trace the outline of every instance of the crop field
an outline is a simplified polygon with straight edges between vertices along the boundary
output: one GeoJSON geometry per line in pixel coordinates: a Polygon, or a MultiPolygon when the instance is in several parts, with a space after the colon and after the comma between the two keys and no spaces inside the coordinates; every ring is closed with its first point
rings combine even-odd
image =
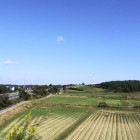
{"type": "Polygon", "coordinates": [[[122,93],[124,94],[120,93],[115,93],[111,91],[103,90],[105,89],[96,88],[85,86],[81,86],[77,89],[79,89],[83,91],[73,90],[68,89],[65,91],[65,95],[72,96],[82,96],[91,97],[95,97],[99,98],[97,97],[105,98],[120,99],[124,99],[124,97],[128,96],[126,97],[131,98],[135,100],[136,99],[140,100],[140,92],[128,93],[122,93]]]}
{"type": "Polygon", "coordinates": [[[111,107],[124,107],[135,106],[140,105],[140,101],[128,100],[111,99],[103,98],[89,98],[81,96],[82,97],[78,96],[66,96],[62,95],[64,96],[56,96],[52,97],[42,103],[49,104],[62,104],[66,105],[64,104],[74,105],[78,105],[93,106],[97,107],[100,102],[105,102],[111,107]]]}
{"type": "MultiPolygon", "coordinates": [[[[65,93],[61,95],[54,95],[41,101],[42,102],[37,102],[35,106],[23,112],[16,115],[12,118],[7,121],[2,125],[0,127],[0,140],[5,140],[7,134],[11,129],[15,123],[18,124],[23,120],[23,116],[30,112],[32,117],[32,121],[30,125],[37,126],[38,130],[35,140],[95,140],[140,140],[140,113],[139,109],[140,103],[139,97],[138,94],[140,93],[129,94],[129,97],[138,97],[135,99],[131,98],[127,99],[124,99],[123,96],[128,96],[128,94],[116,93],[106,93],[100,89],[95,89],[89,88],[85,86],[81,86],[82,90],[71,93],[65,93]],[[98,106],[100,102],[105,102],[108,106],[104,108],[98,106]],[[137,107],[139,108],[132,108],[137,107]]],[[[67,90],[72,92],[73,90],[67,90]]]]}
{"type": "Polygon", "coordinates": [[[140,114],[136,114],[130,113],[128,114],[112,112],[100,111],[98,111],[94,113],[85,121],[74,131],[65,139],[68,140],[139,140],[140,138],[140,114]]]}
{"type": "Polygon", "coordinates": [[[57,104],[64,104],[79,105],[95,105],[99,103],[97,101],[90,98],[86,98],[72,97],[57,96],[56,96],[54,97],[53,97],[49,99],[44,102],[46,104],[52,104],[50,103],[57,104]]]}
{"type": "Polygon", "coordinates": [[[83,116],[87,111],[87,109],[68,108],[60,108],[56,107],[46,108],[36,107],[34,108],[33,108],[27,112],[22,114],[22,115],[15,118],[14,120],[10,121],[9,122],[7,125],[1,126],[0,131],[0,137],[4,139],[9,130],[10,130],[15,123],[18,124],[22,121],[23,117],[22,116],[30,112],[31,112],[32,117],[33,117],[32,121],[30,125],[35,125],[37,126],[39,131],[36,139],[46,140],[50,140],[53,139],[63,132],[66,129],[73,124],[79,119],[80,119],[80,116],[83,116]]]}
{"type": "MultiPolygon", "coordinates": [[[[140,132],[140,113],[126,112],[127,113],[122,112],[106,111],[99,110],[97,111],[93,111],[91,115],[85,120],[78,125],[72,132],[65,137],[65,140],[118,140],[139,140],[140,132]]],[[[60,140],[59,135],[63,134],[64,133],[65,135],[65,130],[70,127],[84,115],[87,113],[87,109],[77,108],[59,108],[55,107],[47,108],[41,108],[37,107],[30,110],[33,117],[33,119],[31,125],[37,125],[39,130],[36,139],[45,140],[49,140],[56,139],[60,140]]],[[[22,114],[20,117],[16,118],[3,127],[1,127],[0,132],[2,138],[6,138],[5,137],[7,133],[15,123],[18,124],[22,121],[22,114]]]]}

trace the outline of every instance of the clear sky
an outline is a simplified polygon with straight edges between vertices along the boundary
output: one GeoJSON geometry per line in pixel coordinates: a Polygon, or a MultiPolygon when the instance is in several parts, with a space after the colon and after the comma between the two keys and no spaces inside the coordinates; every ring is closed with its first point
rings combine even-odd
{"type": "Polygon", "coordinates": [[[0,0],[0,83],[3,84],[54,84],[87,83],[93,83],[94,78],[97,83],[112,80],[140,80],[140,0],[0,0]]]}

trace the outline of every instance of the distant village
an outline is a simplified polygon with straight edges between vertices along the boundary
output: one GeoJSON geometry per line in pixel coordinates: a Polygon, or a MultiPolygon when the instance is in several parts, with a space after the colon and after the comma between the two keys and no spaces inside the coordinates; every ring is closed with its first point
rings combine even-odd
{"type": "Polygon", "coordinates": [[[50,84],[51,85],[0,85],[0,109],[2,109],[6,107],[10,106],[19,102],[24,101],[35,99],[41,98],[51,94],[58,94],[58,95],[62,93],[65,88],[65,86],[58,85],[54,85],[50,84]]]}

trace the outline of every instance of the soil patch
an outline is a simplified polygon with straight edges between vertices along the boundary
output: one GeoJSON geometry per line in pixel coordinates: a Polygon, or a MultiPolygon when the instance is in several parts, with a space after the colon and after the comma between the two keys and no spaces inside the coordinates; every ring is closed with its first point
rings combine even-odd
{"type": "Polygon", "coordinates": [[[41,104],[40,106],[41,108],[52,107],[60,107],[73,108],[94,108],[92,106],[88,105],[76,105],[62,104],[41,104]]]}

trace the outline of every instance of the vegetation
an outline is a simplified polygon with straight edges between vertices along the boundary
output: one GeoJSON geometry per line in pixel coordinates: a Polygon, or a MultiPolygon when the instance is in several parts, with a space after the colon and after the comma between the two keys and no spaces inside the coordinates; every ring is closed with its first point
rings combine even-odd
{"type": "MultiPolygon", "coordinates": [[[[10,89],[14,86],[10,85],[0,85],[0,110],[10,106],[14,104],[22,101],[26,101],[32,99],[41,98],[46,96],[50,94],[54,94],[58,93],[59,94],[61,86],[60,85],[54,86],[51,84],[49,86],[45,85],[37,86],[39,85],[30,86],[32,85],[27,85],[26,87],[24,86],[20,86],[14,85],[15,89],[14,91],[20,92],[19,93],[19,98],[10,99],[9,96],[9,94],[12,94],[12,90],[10,89]],[[30,93],[28,93],[28,92],[28,87],[30,91],[30,93]]],[[[14,95],[13,96],[14,98],[14,95]]]]}
{"type": "Polygon", "coordinates": [[[6,93],[10,92],[10,88],[4,85],[0,85],[0,94],[6,93]]]}
{"type": "Polygon", "coordinates": [[[69,90],[73,90],[82,91],[84,90],[80,88],[70,87],[69,90]]]}
{"type": "Polygon", "coordinates": [[[77,121],[69,127],[66,129],[59,135],[54,139],[56,140],[62,140],[68,137],[71,132],[75,129],[83,122],[91,115],[91,111],[87,111],[87,113],[80,117],[79,117],[78,121],[77,121]]]}
{"type": "Polygon", "coordinates": [[[26,115],[25,115],[23,119],[20,123],[16,124],[16,123],[12,126],[11,130],[8,132],[7,139],[10,140],[26,140],[24,139],[29,140],[33,140],[33,137],[34,139],[37,131],[37,127],[35,126],[31,126],[30,124],[32,120],[32,117],[30,113],[26,115]]]}
{"type": "Polygon", "coordinates": [[[140,130],[139,132],[140,127],[139,123],[140,121],[139,114],[127,113],[118,112],[110,111],[96,111],[87,119],[76,129],[66,138],[66,140],[70,140],[74,139],[85,140],[91,139],[92,140],[112,139],[114,140],[116,139],[121,140],[119,139],[125,140],[123,139],[129,140],[127,139],[139,140],[139,136],[140,130]]]}
{"type": "Polygon", "coordinates": [[[60,90],[59,89],[57,86],[52,86],[54,87],[49,88],[48,92],[52,94],[59,93],[60,90]]]}
{"type": "Polygon", "coordinates": [[[98,106],[99,107],[108,107],[108,104],[105,102],[100,102],[98,106]]]}
{"type": "Polygon", "coordinates": [[[88,107],[89,106],[94,107],[98,107],[98,105],[102,102],[106,102],[106,103],[109,107],[122,108],[127,108],[131,106],[133,106],[140,105],[140,100],[127,100],[117,99],[101,98],[97,97],[99,98],[91,98],[76,96],[78,97],[74,96],[66,96],[62,95],[64,96],[56,96],[52,97],[47,100],[42,102],[44,104],[51,105],[55,105],[64,106],[69,105],[73,106],[76,105],[88,107]]]}
{"type": "Polygon", "coordinates": [[[33,93],[34,93],[36,97],[41,98],[39,97],[43,97],[47,95],[48,95],[47,90],[45,90],[49,87],[45,86],[34,86],[32,87],[33,93]]]}
{"type": "Polygon", "coordinates": [[[10,105],[11,103],[8,98],[8,94],[4,94],[0,95],[0,109],[2,109],[10,105]]]}
{"type": "Polygon", "coordinates": [[[36,139],[43,139],[45,140],[46,138],[50,139],[54,139],[55,138],[59,135],[66,129],[77,122],[82,117],[87,113],[88,109],[78,108],[74,108],[56,107],[46,107],[42,105],[33,108],[17,117],[12,118],[7,124],[0,127],[0,133],[3,140],[5,138],[5,134],[7,134],[12,127],[13,129],[14,124],[20,124],[21,121],[22,123],[24,119],[23,118],[24,115],[29,114],[29,112],[31,112],[32,120],[30,123],[31,126],[36,126],[38,129],[38,134],[36,137],[36,139]],[[81,117],[79,117],[80,115],[81,117]]]}
{"type": "MultiPolygon", "coordinates": [[[[84,140],[91,139],[98,139],[96,140],[105,139],[134,139],[139,140],[140,120],[140,115],[139,111],[140,107],[140,92],[127,93],[117,92],[117,93],[107,89],[96,88],[92,86],[86,86],[84,85],[74,86],[71,85],[69,86],[60,87],[65,90],[64,94],[60,95],[56,94],[52,94],[49,98],[44,98],[43,100],[36,102],[35,106],[20,114],[18,114],[11,119],[7,121],[2,125],[0,127],[0,134],[2,139],[5,139],[5,137],[13,128],[14,124],[17,124],[14,129],[17,133],[20,127],[19,124],[24,121],[23,116],[31,112],[32,120],[29,126],[33,126],[38,128],[38,135],[36,135],[34,139],[46,140],[47,139],[65,140],[80,139],[78,140],[86,139],[84,140]]],[[[57,86],[50,85],[46,87],[42,86],[33,88],[37,91],[36,94],[41,97],[45,97],[49,93],[49,89],[53,89],[55,87],[61,89],[57,86]]],[[[21,125],[22,129],[24,126],[21,125]]],[[[23,98],[22,93],[21,96],[23,98]]]]}
{"type": "Polygon", "coordinates": [[[105,82],[97,85],[97,87],[103,88],[106,89],[110,89],[116,92],[129,92],[140,91],[140,81],[136,80],[129,80],[127,81],[117,81],[105,82]]]}
{"type": "Polygon", "coordinates": [[[54,86],[51,84],[48,86],[39,86],[35,85],[37,86],[32,86],[33,93],[35,93],[35,96],[40,97],[42,97],[46,96],[50,94],[54,94],[59,93],[60,86],[54,86]]]}
{"type": "Polygon", "coordinates": [[[30,96],[27,92],[26,93],[24,89],[20,89],[19,92],[19,98],[23,100],[29,100],[30,96]]]}

